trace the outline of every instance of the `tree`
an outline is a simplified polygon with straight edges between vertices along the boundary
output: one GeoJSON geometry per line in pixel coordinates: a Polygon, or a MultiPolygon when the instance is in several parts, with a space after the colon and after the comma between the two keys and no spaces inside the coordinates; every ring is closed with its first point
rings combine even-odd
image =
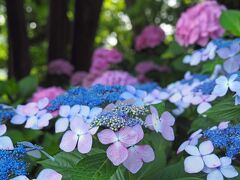
{"type": "Polygon", "coordinates": [[[71,61],[77,70],[88,70],[91,64],[91,58],[93,50],[94,44],[94,40],[96,33],[97,30],[99,17],[103,1],[104,0],[86,0],[88,1],[80,0],[75,0],[75,15],[73,31],[72,50],[71,61]]]}
{"type": "Polygon", "coordinates": [[[67,13],[68,4],[68,0],[51,0],[50,3],[49,22],[49,38],[48,57],[48,62],[58,58],[67,58],[66,52],[67,46],[67,41],[69,37],[69,24],[66,13],[67,13]]]}
{"type": "Polygon", "coordinates": [[[31,65],[31,61],[29,55],[28,39],[27,34],[25,17],[24,13],[23,0],[6,0],[7,16],[8,32],[9,52],[8,73],[9,77],[14,77],[18,80],[26,76],[30,73],[31,65]]]}

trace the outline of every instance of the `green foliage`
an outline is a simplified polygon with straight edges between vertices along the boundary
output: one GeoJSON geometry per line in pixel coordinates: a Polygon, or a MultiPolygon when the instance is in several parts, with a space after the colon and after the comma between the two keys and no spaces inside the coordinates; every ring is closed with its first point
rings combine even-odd
{"type": "Polygon", "coordinates": [[[107,159],[105,151],[98,149],[92,149],[92,151],[86,155],[81,154],[77,151],[71,152],[72,153],[61,152],[54,156],[55,160],[55,161],[48,160],[40,161],[39,163],[43,165],[46,168],[51,168],[55,170],[63,175],[63,179],[82,180],[88,179],[95,180],[103,180],[108,179],[113,175],[116,170],[116,166],[115,168],[108,159],[107,159]]]}
{"type": "Polygon", "coordinates": [[[240,11],[234,10],[227,10],[225,11],[221,14],[220,21],[221,26],[227,31],[228,31],[232,34],[238,36],[240,36],[240,11]]]}
{"type": "Polygon", "coordinates": [[[162,102],[156,105],[153,106],[158,110],[158,113],[161,114],[165,111],[166,107],[165,109],[165,104],[166,103],[162,102]]]}
{"type": "Polygon", "coordinates": [[[19,95],[25,98],[31,96],[33,92],[35,92],[37,88],[38,84],[38,80],[36,76],[29,76],[24,78],[18,82],[18,89],[19,95]]]}
{"type": "Polygon", "coordinates": [[[197,118],[192,124],[191,129],[190,131],[195,130],[202,128],[205,129],[213,126],[223,121],[239,122],[240,118],[239,114],[240,110],[240,106],[235,106],[233,97],[225,97],[223,98],[222,98],[215,103],[214,104],[212,108],[210,109],[205,113],[197,118]]]}

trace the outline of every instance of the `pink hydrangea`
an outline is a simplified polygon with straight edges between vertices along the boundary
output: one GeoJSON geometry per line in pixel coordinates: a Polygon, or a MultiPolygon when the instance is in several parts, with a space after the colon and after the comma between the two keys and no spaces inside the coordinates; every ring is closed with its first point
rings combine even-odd
{"type": "Polygon", "coordinates": [[[176,28],[176,34],[175,36],[178,43],[183,46],[188,46],[193,44],[197,44],[201,46],[205,46],[208,42],[210,38],[214,39],[215,38],[221,37],[224,33],[224,29],[220,26],[219,21],[220,16],[222,12],[225,8],[224,6],[220,5],[215,1],[206,1],[201,3],[200,3],[190,8],[185,12],[183,13],[177,23],[176,28]]]}
{"type": "Polygon", "coordinates": [[[74,67],[67,61],[63,59],[57,59],[53,61],[48,65],[48,73],[52,75],[64,75],[71,76],[72,72],[73,74],[74,67]]]}
{"type": "Polygon", "coordinates": [[[71,80],[70,81],[71,85],[75,86],[80,85],[82,85],[84,78],[89,74],[86,72],[82,71],[78,71],[76,72],[71,76],[71,80]]]}
{"type": "Polygon", "coordinates": [[[106,70],[109,69],[110,65],[112,64],[116,64],[120,63],[123,59],[123,57],[121,53],[116,49],[113,49],[99,48],[97,49],[96,49],[93,55],[92,61],[92,65],[90,69],[90,73],[95,73],[101,71],[101,72],[106,70]]]}
{"type": "Polygon", "coordinates": [[[135,67],[135,71],[139,74],[145,74],[151,71],[166,72],[170,71],[168,70],[170,69],[166,66],[161,66],[157,64],[152,61],[145,61],[138,63],[135,67]]]}
{"type": "Polygon", "coordinates": [[[52,86],[54,87],[44,88],[39,88],[33,95],[31,101],[36,102],[38,102],[40,99],[47,98],[50,100],[54,99],[55,97],[60,95],[64,93],[64,89],[60,88],[62,87],[58,87],[52,86]]]}
{"type": "Polygon", "coordinates": [[[138,83],[138,82],[137,78],[134,77],[127,72],[123,71],[115,70],[108,71],[104,72],[101,76],[97,78],[93,81],[92,85],[98,84],[109,85],[133,85],[138,83]]]}
{"type": "Polygon", "coordinates": [[[145,27],[141,34],[136,37],[135,42],[135,48],[138,52],[139,51],[146,48],[153,48],[159,45],[165,38],[165,34],[163,30],[158,26],[151,25],[146,27],[145,27]]]}

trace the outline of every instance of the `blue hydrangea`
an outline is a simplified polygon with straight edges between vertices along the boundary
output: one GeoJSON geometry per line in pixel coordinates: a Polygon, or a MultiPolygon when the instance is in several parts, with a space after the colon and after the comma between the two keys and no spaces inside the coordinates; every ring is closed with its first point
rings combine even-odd
{"type": "Polygon", "coordinates": [[[125,87],[123,86],[118,85],[110,86],[100,85],[98,84],[88,89],[81,87],[76,87],[69,90],[65,93],[64,94],[57,97],[51,101],[49,106],[48,107],[48,111],[53,111],[58,110],[61,105],[67,105],[72,106],[77,104],[90,106],[90,108],[98,106],[102,106],[111,103],[115,102],[119,99],[121,94],[125,91],[125,87]]]}
{"type": "Polygon", "coordinates": [[[209,129],[203,132],[204,136],[210,140],[211,140],[214,146],[214,147],[222,149],[226,151],[226,155],[231,158],[235,157],[240,151],[240,124],[233,126],[229,126],[228,128],[224,129],[217,129],[219,128],[213,129],[209,129]]]}
{"type": "Polygon", "coordinates": [[[200,92],[205,95],[207,95],[211,94],[215,86],[216,85],[215,80],[211,80],[213,81],[204,82],[206,83],[201,84],[193,89],[193,92],[200,92]]]}
{"type": "Polygon", "coordinates": [[[119,104],[112,109],[113,110],[108,111],[104,111],[95,118],[91,124],[92,127],[98,126],[97,127],[101,126],[109,128],[113,130],[114,131],[116,131],[123,127],[127,126],[132,127],[138,124],[143,126],[144,122],[141,117],[147,113],[148,111],[144,106],[140,106],[121,104],[119,104]]]}
{"type": "Polygon", "coordinates": [[[150,92],[154,90],[155,89],[160,88],[158,84],[154,82],[152,82],[150,83],[139,84],[135,85],[135,87],[136,89],[145,91],[149,93],[150,92]]]}
{"type": "Polygon", "coordinates": [[[213,43],[219,48],[224,48],[229,47],[233,44],[236,43],[240,43],[240,38],[237,38],[233,40],[225,40],[220,38],[218,39],[212,40],[213,43]]]}
{"type": "Polygon", "coordinates": [[[195,74],[191,76],[193,77],[189,79],[186,79],[180,80],[180,83],[183,84],[187,84],[191,85],[195,80],[202,81],[206,80],[206,79],[210,77],[207,75],[199,74],[195,74]]]}
{"type": "Polygon", "coordinates": [[[15,112],[13,108],[3,105],[0,105],[0,125],[2,121],[11,119],[15,114],[15,112]]]}
{"type": "Polygon", "coordinates": [[[13,150],[0,150],[0,179],[3,180],[7,180],[16,176],[23,175],[27,175],[27,164],[24,159],[26,154],[26,152],[23,146],[18,146],[13,150]]]}

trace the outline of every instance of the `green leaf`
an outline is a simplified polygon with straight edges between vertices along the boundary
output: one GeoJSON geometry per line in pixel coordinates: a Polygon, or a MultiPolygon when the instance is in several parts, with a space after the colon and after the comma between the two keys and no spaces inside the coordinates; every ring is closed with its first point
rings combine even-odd
{"type": "Polygon", "coordinates": [[[40,161],[39,163],[43,165],[46,168],[51,168],[55,170],[63,175],[63,179],[79,180],[83,180],[87,179],[92,180],[101,180],[110,179],[111,176],[115,173],[116,169],[108,159],[106,155],[105,151],[98,149],[92,149],[92,151],[86,155],[81,154],[77,151],[71,152],[72,153],[61,152],[54,156],[55,157],[55,161],[48,160],[40,161]]]}
{"type": "Polygon", "coordinates": [[[178,178],[174,180],[204,180],[204,178],[192,177],[184,177],[182,178],[178,178]]]}
{"type": "Polygon", "coordinates": [[[165,111],[165,103],[163,102],[160,103],[153,106],[158,110],[158,113],[161,114],[165,111]]]}
{"type": "Polygon", "coordinates": [[[234,10],[225,10],[227,11],[223,11],[222,15],[221,13],[220,22],[221,26],[227,31],[228,31],[234,35],[239,36],[240,36],[240,11],[234,10]]]}
{"type": "Polygon", "coordinates": [[[41,134],[42,136],[42,131],[39,131],[28,129],[21,130],[17,129],[19,130],[13,129],[11,129],[7,131],[6,135],[10,137],[14,143],[16,143],[22,141],[32,141],[39,137],[41,134]]]}
{"type": "Polygon", "coordinates": [[[24,97],[28,97],[32,95],[32,93],[36,91],[38,84],[38,80],[36,76],[30,76],[26,77],[20,80],[18,84],[19,91],[19,95],[24,97]]]}

